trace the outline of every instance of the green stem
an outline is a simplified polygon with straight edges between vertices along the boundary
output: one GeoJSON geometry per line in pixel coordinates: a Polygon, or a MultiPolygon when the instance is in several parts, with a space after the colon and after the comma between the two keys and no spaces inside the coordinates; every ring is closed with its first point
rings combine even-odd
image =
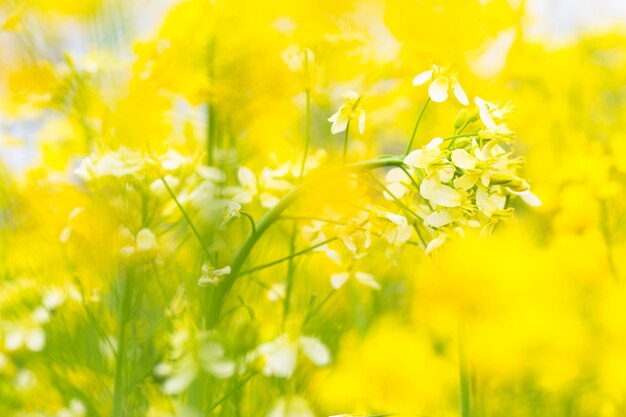
{"type": "Polygon", "coordinates": [[[166,188],[170,196],[174,201],[194,235],[207,255],[211,255],[210,254],[207,247],[204,243],[202,238],[199,232],[196,228],[185,210],[182,206],[170,187],[167,183],[164,177],[161,177],[161,180],[166,188]]]}
{"type": "Polygon", "coordinates": [[[422,106],[412,132],[409,143],[403,156],[407,156],[410,152],[412,148],[414,140],[416,136],[417,131],[422,119],[426,109],[431,101],[429,97],[424,104],[422,106]]]}
{"type": "Polygon", "coordinates": [[[251,226],[252,233],[255,233],[256,231],[256,226],[254,218],[248,213],[243,211],[240,211],[240,214],[245,217],[246,217],[249,222],[251,226]]]}
{"type": "Polygon", "coordinates": [[[258,265],[249,269],[243,271],[239,273],[239,276],[247,275],[276,265],[313,251],[316,249],[334,241],[337,240],[337,237],[333,237],[325,240],[321,242],[284,257],[264,264],[258,265]]]}
{"type": "Polygon", "coordinates": [[[112,417],[123,417],[125,414],[125,401],[124,394],[125,390],[124,377],[124,366],[126,351],[126,329],[130,313],[131,303],[131,294],[130,281],[126,275],[121,278],[122,284],[122,299],[117,340],[116,362],[115,369],[113,397],[112,417]]]}
{"type": "Polygon", "coordinates": [[[459,138],[476,136],[481,131],[476,130],[476,131],[469,132],[467,133],[463,133],[457,134],[443,138],[444,141],[455,139],[459,138]]]}
{"type": "Polygon", "coordinates": [[[293,284],[293,280],[295,269],[295,256],[293,256],[295,252],[295,243],[297,232],[297,221],[294,221],[292,226],[289,251],[290,255],[288,261],[285,295],[283,309],[283,331],[288,315],[289,315],[291,300],[293,284]]]}
{"type": "MultiPolygon", "coordinates": [[[[284,328],[290,309],[293,284],[293,278],[295,271],[294,257],[296,236],[298,228],[297,226],[298,222],[294,220],[292,227],[289,248],[290,253],[289,254],[285,295],[283,309],[283,328],[284,328]]],[[[303,153],[298,182],[300,182],[304,174],[305,166],[309,148],[311,135],[310,130],[310,90],[306,89],[305,134],[305,145],[303,153]]],[[[305,52],[305,67],[308,71],[308,53],[305,52]]]]}

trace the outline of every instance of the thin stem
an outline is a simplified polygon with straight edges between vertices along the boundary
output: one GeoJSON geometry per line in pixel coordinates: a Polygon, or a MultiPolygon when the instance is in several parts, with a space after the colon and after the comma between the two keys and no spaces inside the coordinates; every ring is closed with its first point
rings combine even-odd
{"type": "Polygon", "coordinates": [[[309,311],[304,320],[303,319],[302,327],[306,326],[310,320],[332,297],[336,292],[336,289],[333,288],[325,297],[321,302],[317,304],[311,309],[309,311]]]}
{"type": "Polygon", "coordinates": [[[443,138],[444,142],[445,141],[458,138],[469,137],[475,136],[481,131],[477,130],[475,131],[474,131],[466,133],[462,133],[453,135],[443,138]]]}
{"type": "Polygon", "coordinates": [[[409,143],[404,154],[404,156],[408,155],[411,151],[416,134],[426,109],[431,101],[429,97],[424,104],[422,106],[412,132],[409,143]]]}
{"type": "Polygon", "coordinates": [[[248,382],[255,376],[256,376],[258,372],[254,372],[246,378],[238,383],[233,389],[228,392],[221,398],[209,407],[209,411],[213,411],[214,410],[225,401],[234,394],[242,388],[248,382]]]}
{"type": "Polygon", "coordinates": [[[342,158],[344,159],[342,159],[344,163],[346,162],[348,146],[349,135],[350,121],[351,120],[349,120],[346,126],[344,137],[343,157],[342,158]]]}
{"type": "Polygon", "coordinates": [[[166,188],[169,194],[176,204],[179,210],[183,216],[194,235],[207,255],[211,255],[210,254],[207,247],[204,243],[202,238],[188,215],[185,210],[180,203],[170,187],[167,183],[164,177],[161,177],[161,180],[166,188]]]}
{"type": "Polygon", "coordinates": [[[289,250],[290,254],[288,261],[287,274],[285,293],[284,303],[283,308],[283,331],[290,310],[291,300],[293,285],[293,280],[295,269],[295,265],[294,261],[295,257],[293,255],[295,251],[295,243],[297,232],[297,221],[294,221],[292,225],[289,250]]]}
{"type": "Polygon", "coordinates": [[[113,397],[112,417],[123,417],[125,414],[125,401],[124,394],[125,390],[124,371],[124,366],[126,351],[126,329],[130,313],[131,299],[131,280],[126,276],[121,277],[122,289],[122,299],[120,313],[119,325],[117,339],[118,344],[115,359],[115,371],[113,397]]]}
{"type": "MultiPolygon", "coordinates": [[[[289,252],[290,250],[287,270],[287,274],[285,295],[283,307],[283,328],[284,328],[290,309],[293,284],[293,278],[295,270],[294,259],[295,244],[298,227],[298,221],[293,221],[290,239],[289,252]]],[[[303,153],[298,182],[302,180],[304,173],[308,151],[310,144],[311,135],[310,128],[310,90],[307,88],[305,92],[306,96],[305,127],[305,145],[303,153]]],[[[305,68],[308,72],[308,52],[305,50],[305,68]]]]}
{"type": "Polygon", "coordinates": [[[313,251],[316,249],[334,241],[337,240],[337,237],[333,237],[299,251],[293,253],[288,256],[263,264],[256,266],[246,270],[239,273],[239,276],[247,275],[276,265],[313,251]]]}
{"type": "Polygon", "coordinates": [[[246,217],[250,224],[251,225],[252,233],[256,233],[256,226],[254,218],[248,213],[243,211],[240,211],[240,214],[245,217],[246,217]]]}

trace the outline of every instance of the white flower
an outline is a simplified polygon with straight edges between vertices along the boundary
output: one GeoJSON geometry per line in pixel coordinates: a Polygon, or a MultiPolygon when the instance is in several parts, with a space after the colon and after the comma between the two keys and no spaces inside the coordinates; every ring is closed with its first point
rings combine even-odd
{"type": "Polygon", "coordinates": [[[459,102],[463,105],[469,105],[469,101],[467,95],[460,84],[456,75],[445,69],[434,64],[432,69],[423,72],[417,75],[413,80],[413,85],[419,86],[431,81],[428,91],[431,99],[436,102],[444,102],[447,98],[451,90],[459,102]]]}
{"type": "Polygon", "coordinates": [[[219,284],[223,277],[231,273],[231,269],[229,265],[222,268],[217,269],[208,264],[204,264],[202,267],[202,274],[198,281],[198,285],[202,287],[206,287],[210,284],[215,286],[219,284]]]}
{"type": "Polygon", "coordinates": [[[461,169],[470,170],[474,170],[478,161],[475,157],[469,154],[466,150],[462,149],[454,149],[451,154],[451,159],[454,165],[461,169]]]}
{"type": "Polygon", "coordinates": [[[336,289],[340,288],[350,279],[354,278],[358,282],[363,285],[370,287],[374,289],[379,290],[381,287],[380,283],[378,283],[372,275],[364,272],[357,271],[355,272],[345,272],[332,274],[330,278],[332,287],[336,289]]]}
{"type": "Polygon", "coordinates": [[[458,215],[453,215],[450,211],[446,210],[437,210],[428,215],[423,219],[424,225],[435,228],[439,228],[447,225],[457,220],[458,220],[458,215]]]}
{"type": "Polygon", "coordinates": [[[513,133],[503,121],[496,123],[495,119],[502,120],[510,110],[509,106],[499,107],[495,104],[487,101],[479,97],[475,97],[474,101],[477,107],[478,107],[480,119],[487,130],[495,134],[501,134],[505,135],[513,133]]]}
{"type": "Polygon", "coordinates": [[[498,212],[504,210],[506,203],[506,196],[502,195],[498,193],[489,193],[480,188],[478,188],[476,192],[476,205],[483,213],[489,217],[491,217],[498,212]]]}
{"type": "Polygon", "coordinates": [[[440,146],[443,143],[443,139],[439,137],[435,137],[426,145],[423,148],[413,151],[406,156],[403,161],[404,164],[412,167],[425,169],[440,161],[442,157],[440,146]]]}
{"type": "Polygon", "coordinates": [[[255,175],[248,167],[240,166],[237,175],[240,187],[236,187],[234,195],[232,199],[237,202],[241,204],[247,204],[251,202],[257,193],[257,180],[255,175]]]}
{"type": "Polygon", "coordinates": [[[137,233],[136,238],[136,247],[138,251],[143,252],[148,252],[157,249],[157,242],[156,237],[152,231],[147,228],[143,228],[137,233]]]}
{"type": "Polygon", "coordinates": [[[226,206],[224,214],[224,219],[222,223],[224,225],[228,224],[235,219],[239,218],[241,215],[240,211],[242,207],[241,204],[235,201],[230,201],[226,206]]]}
{"type": "Polygon", "coordinates": [[[356,118],[358,119],[358,129],[361,134],[364,132],[366,118],[366,114],[364,110],[358,107],[361,97],[358,93],[349,90],[342,94],[342,98],[344,99],[344,104],[339,108],[337,112],[330,117],[328,121],[333,123],[331,127],[331,133],[334,134],[342,132],[346,130],[351,119],[356,118]]]}
{"type": "Polygon", "coordinates": [[[383,235],[387,241],[391,244],[401,245],[410,239],[412,234],[413,230],[405,217],[394,213],[386,212],[384,217],[390,221],[383,232],[383,235]]]}
{"type": "Polygon", "coordinates": [[[308,336],[301,336],[296,339],[291,338],[288,334],[282,334],[274,340],[258,346],[251,356],[251,359],[258,357],[264,358],[263,374],[267,376],[275,376],[285,378],[290,378],[294,373],[299,350],[303,353],[317,366],[324,366],[330,363],[330,353],[327,347],[317,338],[308,336]]]}
{"type": "Polygon", "coordinates": [[[427,179],[429,178],[423,180],[420,186],[420,193],[422,197],[437,205],[447,207],[456,207],[462,204],[463,196],[458,190],[442,184],[435,179],[427,179]]]}
{"type": "Polygon", "coordinates": [[[535,194],[530,191],[530,189],[523,191],[519,192],[515,191],[509,189],[510,192],[519,196],[520,196],[525,203],[532,207],[537,207],[541,206],[542,202],[541,201],[535,194]]]}
{"type": "Polygon", "coordinates": [[[155,374],[165,379],[162,385],[163,392],[168,395],[176,395],[185,391],[196,377],[200,368],[217,378],[227,378],[233,375],[236,369],[235,363],[225,357],[224,349],[220,344],[212,340],[207,332],[196,334],[195,329],[183,328],[176,331],[170,335],[170,348],[164,361],[160,362],[154,369],[155,374]]]}

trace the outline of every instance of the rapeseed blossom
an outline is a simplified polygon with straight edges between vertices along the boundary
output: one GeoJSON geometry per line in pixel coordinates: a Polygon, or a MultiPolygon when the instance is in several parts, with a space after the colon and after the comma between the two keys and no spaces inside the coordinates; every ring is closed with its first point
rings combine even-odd
{"type": "Polygon", "coordinates": [[[541,35],[544,19],[531,2],[427,0],[344,0],[301,3],[278,0],[125,2],[33,0],[0,4],[0,343],[0,415],[49,417],[212,416],[292,417],[402,415],[562,415],[620,417],[626,403],[624,316],[626,136],[624,132],[624,36],[613,28],[553,42],[541,35]]]}

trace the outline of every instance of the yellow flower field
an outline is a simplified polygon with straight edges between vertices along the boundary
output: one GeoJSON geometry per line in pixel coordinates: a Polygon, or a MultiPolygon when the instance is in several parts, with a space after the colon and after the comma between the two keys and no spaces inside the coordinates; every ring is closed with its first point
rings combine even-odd
{"type": "Polygon", "coordinates": [[[1,0],[0,9],[0,417],[318,417],[325,416],[512,417],[618,417],[626,415],[626,35],[626,11],[619,1],[505,0],[1,0]]]}

